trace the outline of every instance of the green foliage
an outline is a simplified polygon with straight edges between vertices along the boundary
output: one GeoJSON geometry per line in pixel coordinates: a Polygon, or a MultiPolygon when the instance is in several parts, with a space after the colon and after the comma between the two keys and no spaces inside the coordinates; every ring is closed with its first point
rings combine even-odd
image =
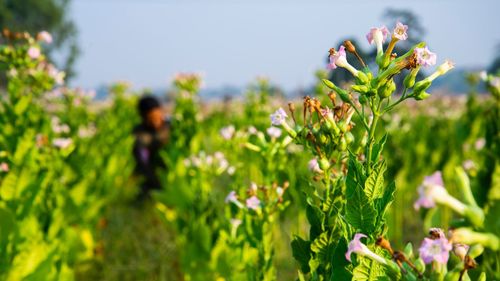
{"type": "Polygon", "coordinates": [[[75,73],[73,69],[76,59],[80,53],[76,38],[77,34],[77,29],[73,21],[67,17],[70,3],[70,0],[30,0],[26,1],[4,0],[0,6],[0,26],[9,28],[8,36],[4,33],[4,39],[11,36],[16,37],[15,33],[29,32],[33,34],[40,32],[42,27],[53,35],[54,40],[53,44],[49,45],[46,51],[48,56],[56,50],[64,54],[60,68],[64,69],[68,77],[73,77],[75,73]]]}

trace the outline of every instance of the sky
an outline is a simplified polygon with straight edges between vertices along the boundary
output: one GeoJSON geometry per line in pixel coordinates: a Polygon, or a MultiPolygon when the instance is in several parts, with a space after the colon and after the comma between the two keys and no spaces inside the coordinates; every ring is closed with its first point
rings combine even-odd
{"type": "MultiPolygon", "coordinates": [[[[167,88],[176,72],[202,72],[206,88],[217,88],[225,86],[243,87],[259,76],[268,76],[271,81],[288,90],[309,86],[314,80],[314,70],[325,67],[324,61],[329,48],[345,37],[353,36],[364,42],[362,47],[369,48],[365,36],[369,29],[386,23],[382,16],[387,8],[412,10],[419,18],[426,31],[425,39],[430,50],[437,53],[439,62],[449,59],[455,62],[457,67],[486,67],[491,62],[500,43],[500,15],[500,0],[477,0],[473,1],[451,0],[359,0],[355,1],[279,0],[177,0],[73,0],[70,15],[75,22],[79,31],[78,38],[82,52],[76,64],[77,78],[70,84],[87,88],[93,88],[119,80],[127,80],[136,88],[167,88]]],[[[408,33],[411,38],[412,29],[410,25],[408,33]]]]}

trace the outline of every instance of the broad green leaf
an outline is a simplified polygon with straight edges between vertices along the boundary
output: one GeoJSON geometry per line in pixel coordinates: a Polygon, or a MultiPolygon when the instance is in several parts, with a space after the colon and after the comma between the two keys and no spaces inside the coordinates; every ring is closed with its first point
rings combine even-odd
{"type": "Polygon", "coordinates": [[[9,236],[15,231],[16,227],[16,223],[14,215],[9,209],[2,207],[0,207],[0,251],[2,254],[5,253],[5,249],[7,244],[9,240],[9,236]]]}
{"type": "Polygon", "coordinates": [[[329,236],[328,232],[323,232],[312,242],[311,247],[311,251],[317,254],[318,258],[322,261],[323,261],[328,252],[329,242],[329,236]]]}
{"type": "Polygon", "coordinates": [[[363,187],[366,180],[366,177],[364,169],[362,164],[358,162],[354,155],[350,155],[349,162],[349,167],[346,180],[346,184],[348,185],[353,182],[357,182],[358,183],[363,187]]]}
{"type": "Polygon", "coordinates": [[[372,162],[376,163],[377,161],[378,163],[381,154],[384,148],[384,146],[387,140],[388,134],[387,136],[387,132],[381,139],[377,144],[376,142],[373,146],[372,155],[372,162]]]}
{"type": "Polygon", "coordinates": [[[375,201],[375,205],[377,208],[379,219],[379,221],[382,220],[388,207],[393,200],[394,202],[394,194],[396,190],[396,186],[394,181],[393,180],[385,189],[382,198],[378,199],[375,201]]]}
{"type": "MultiPolygon", "coordinates": [[[[370,259],[361,256],[357,256],[358,264],[353,271],[353,276],[352,280],[361,281],[381,281],[398,280],[396,279],[391,279],[389,275],[389,270],[386,269],[384,265],[370,259]]],[[[373,251],[379,255],[383,255],[383,250],[377,247],[371,251],[373,251]]]]}
{"type": "Polygon", "coordinates": [[[26,95],[21,97],[20,98],[16,104],[15,103],[14,110],[15,114],[18,115],[18,116],[23,114],[30,104],[31,100],[31,96],[26,95]]]}
{"type": "Polygon", "coordinates": [[[0,188],[0,195],[2,199],[8,201],[12,200],[15,196],[16,192],[16,189],[18,178],[17,172],[16,174],[15,171],[12,171],[8,173],[6,177],[2,180],[0,188]]]}
{"type": "Polygon", "coordinates": [[[319,208],[313,205],[308,205],[306,208],[306,215],[308,220],[310,224],[310,239],[313,240],[324,231],[322,226],[324,217],[324,215],[319,208]]]}
{"type": "Polygon", "coordinates": [[[368,234],[374,230],[375,226],[375,221],[377,216],[377,212],[372,204],[366,196],[362,188],[359,184],[354,185],[346,187],[347,191],[346,213],[346,219],[348,223],[356,229],[368,234]]]}
{"type": "Polygon", "coordinates": [[[350,263],[346,258],[345,255],[348,249],[346,239],[339,239],[339,240],[332,256],[331,265],[332,263],[332,274],[330,279],[331,281],[340,280],[352,280],[352,274],[347,269],[350,263]]]}
{"type": "Polygon", "coordinates": [[[384,174],[387,168],[385,161],[381,161],[376,164],[370,175],[368,177],[366,181],[364,187],[365,185],[364,191],[368,198],[372,200],[381,197],[383,192],[384,178],[384,174]]]}
{"type": "Polygon", "coordinates": [[[310,271],[309,265],[309,261],[311,257],[311,245],[310,241],[306,241],[299,237],[300,236],[295,236],[291,243],[293,257],[299,262],[301,269],[302,272],[306,274],[310,271]]]}
{"type": "Polygon", "coordinates": [[[487,209],[488,210],[485,217],[485,230],[492,233],[500,233],[500,200],[493,200],[495,201],[490,201],[489,206],[487,209]]]}

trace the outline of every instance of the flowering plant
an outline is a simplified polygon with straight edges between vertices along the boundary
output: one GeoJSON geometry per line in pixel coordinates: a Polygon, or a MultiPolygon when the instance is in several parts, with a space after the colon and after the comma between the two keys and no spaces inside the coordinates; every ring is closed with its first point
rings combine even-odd
{"type": "Polygon", "coordinates": [[[387,275],[397,278],[404,276],[406,271],[392,258],[381,250],[369,251],[378,237],[384,236],[387,231],[385,220],[385,213],[393,200],[396,189],[394,181],[385,179],[385,174],[387,167],[382,153],[388,136],[379,130],[379,119],[407,99],[423,100],[429,96],[427,90],[435,79],[453,68],[453,64],[447,61],[440,65],[434,73],[419,81],[415,81],[420,68],[431,66],[436,63],[436,55],[422,42],[414,46],[401,56],[391,53],[398,41],[407,39],[408,26],[398,23],[391,34],[391,40],[387,48],[383,51],[383,43],[389,36],[389,31],[386,27],[372,28],[366,36],[370,44],[375,44],[377,49],[376,62],[378,70],[374,71],[361,58],[352,42],[347,41],[338,49],[330,49],[328,69],[345,68],[353,75],[354,83],[346,90],[326,79],[322,81],[331,91],[328,96],[331,103],[331,108],[323,104],[316,98],[305,97],[303,105],[303,123],[299,124],[295,116],[295,105],[289,104],[290,114],[295,125],[290,124],[288,115],[281,107],[271,117],[272,125],[281,127],[297,142],[309,149],[316,156],[316,163],[311,163],[316,179],[321,181],[311,192],[304,193],[308,204],[306,211],[307,218],[311,226],[308,239],[296,236],[292,242],[293,255],[300,265],[300,278],[305,279],[307,275],[313,280],[347,279],[360,280],[378,280],[387,275]],[[405,75],[401,97],[392,100],[397,89],[394,78],[399,75],[405,75]],[[363,64],[364,69],[356,69],[349,62],[347,54],[351,54],[363,64]],[[352,252],[361,253],[356,261],[350,262],[352,252]],[[368,246],[360,244],[361,237],[367,237],[368,246]],[[354,242],[348,243],[354,235],[354,242]],[[405,68],[410,72],[405,74],[405,68]],[[357,135],[354,129],[360,131],[357,135]]]}

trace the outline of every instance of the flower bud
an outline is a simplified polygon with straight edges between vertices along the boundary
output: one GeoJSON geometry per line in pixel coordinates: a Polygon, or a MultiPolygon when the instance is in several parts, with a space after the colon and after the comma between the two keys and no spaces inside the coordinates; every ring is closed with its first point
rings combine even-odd
{"type": "Polygon", "coordinates": [[[346,137],[342,137],[340,140],[339,149],[342,151],[346,151],[347,149],[347,142],[345,138],[346,137]]]}
{"type": "Polygon", "coordinates": [[[330,162],[326,159],[325,158],[321,158],[318,163],[321,170],[326,171],[328,170],[330,166],[330,162]]]}
{"type": "Polygon", "coordinates": [[[428,98],[429,96],[430,98],[430,94],[426,92],[423,91],[414,96],[415,100],[423,100],[428,98]]]}
{"type": "Polygon", "coordinates": [[[395,90],[396,89],[396,85],[393,80],[394,79],[392,79],[388,81],[388,82],[378,89],[378,94],[380,98],[386,98],[390,96],[395,90]]]}
{"type": "Polygon", "coordinates": [[[476,244],[472,246],[471,246],[467,254],[473,258],[475,258],[481,255],[484,251],[484,247],[480,244],[476,244]]]}
{"type": "Polygon", "coordinates": [[[348,126],[347,122],[344,120],[340,120],[342,121],[339,121],[338,125],[340,129],[343,133],[347,132],[348,126]]]}
{"type": "Polygon", "coordinates": [[[500,240],[495,234],[489,233],[476,232],[468,228],[459,228],[452,231],[452,240],[457,243],[472,244],[480,244],[493,250],[494,251],[498,250],[500,246],[500,240]]]}
{"type": "Polygon", "coordinates": [[[365,73],[362,71],[358,71],[357,81],[358,80],[363,84],[367,84],[370,80],[366,73],[365,73]]]}
{"type": "Polygon", "coordinates": [[[425,268],[425,264],[424,261],[420,258],[418,258],[415,262],[414,264],[416,269],[418,270],[418,272],[422,273],[424,272],[426,267],[425,268]]]}
{"type": "Polygon", "coordinates": [[[404,82],[404,86],[407,88],[411,88],[414,86],[416,77],[420,69],[420,66],[417,67],[411,70],[409,74],[405,77],[404,82]]]}
{"type": "Polygon", "coordinates": [[[364,85],[353,85],[351,86],[352,90],[353,90],[361,94],[366,94],[371,89],[368,86],[364,85]]]}
{"type": "Polygon", "coordinates": [[[341,88],[337,86],[332,82],[326,79],[322,79],[322,82],[329,88],[335,91],[340,97],[344,102],[350,102],[350,98],[348,93],[344,90],[341,88]]]}
{"type": "Polygon", "coordinates": [[[431,83],[431,82],[424,79],[418,82],[414,85],[414,93],[417,94],[426,90],[430,87],[431,83]]]}
{"type": "Polygon", "coordinates": [[[408,243],[407,243],[404,249],[404,252],[407,257],[410,258],[413,256],[413,247],[411,242],[410,242],[408,243]]]}
{"type": "Polygon", "coordinates": [[[328,143],[328,139],[325,134],[320,134],[317,136],[317,140],[318,139],[320,144],[326,144],[328,143]]]}
{"type": "Polygon", "coordinates": [[[346,140],[347,144],[350,144],[354,142],[355,140],[355,139],[354,135],[350,132],[346,132],[344,136],[346,140]]]}
{"type": "Polygon", "coordinates": [[[464,244],[459,243],[455,243],[453,246],[453,253],[463,261],[464,260],[469,248],[469,246],[464,244]]]}

